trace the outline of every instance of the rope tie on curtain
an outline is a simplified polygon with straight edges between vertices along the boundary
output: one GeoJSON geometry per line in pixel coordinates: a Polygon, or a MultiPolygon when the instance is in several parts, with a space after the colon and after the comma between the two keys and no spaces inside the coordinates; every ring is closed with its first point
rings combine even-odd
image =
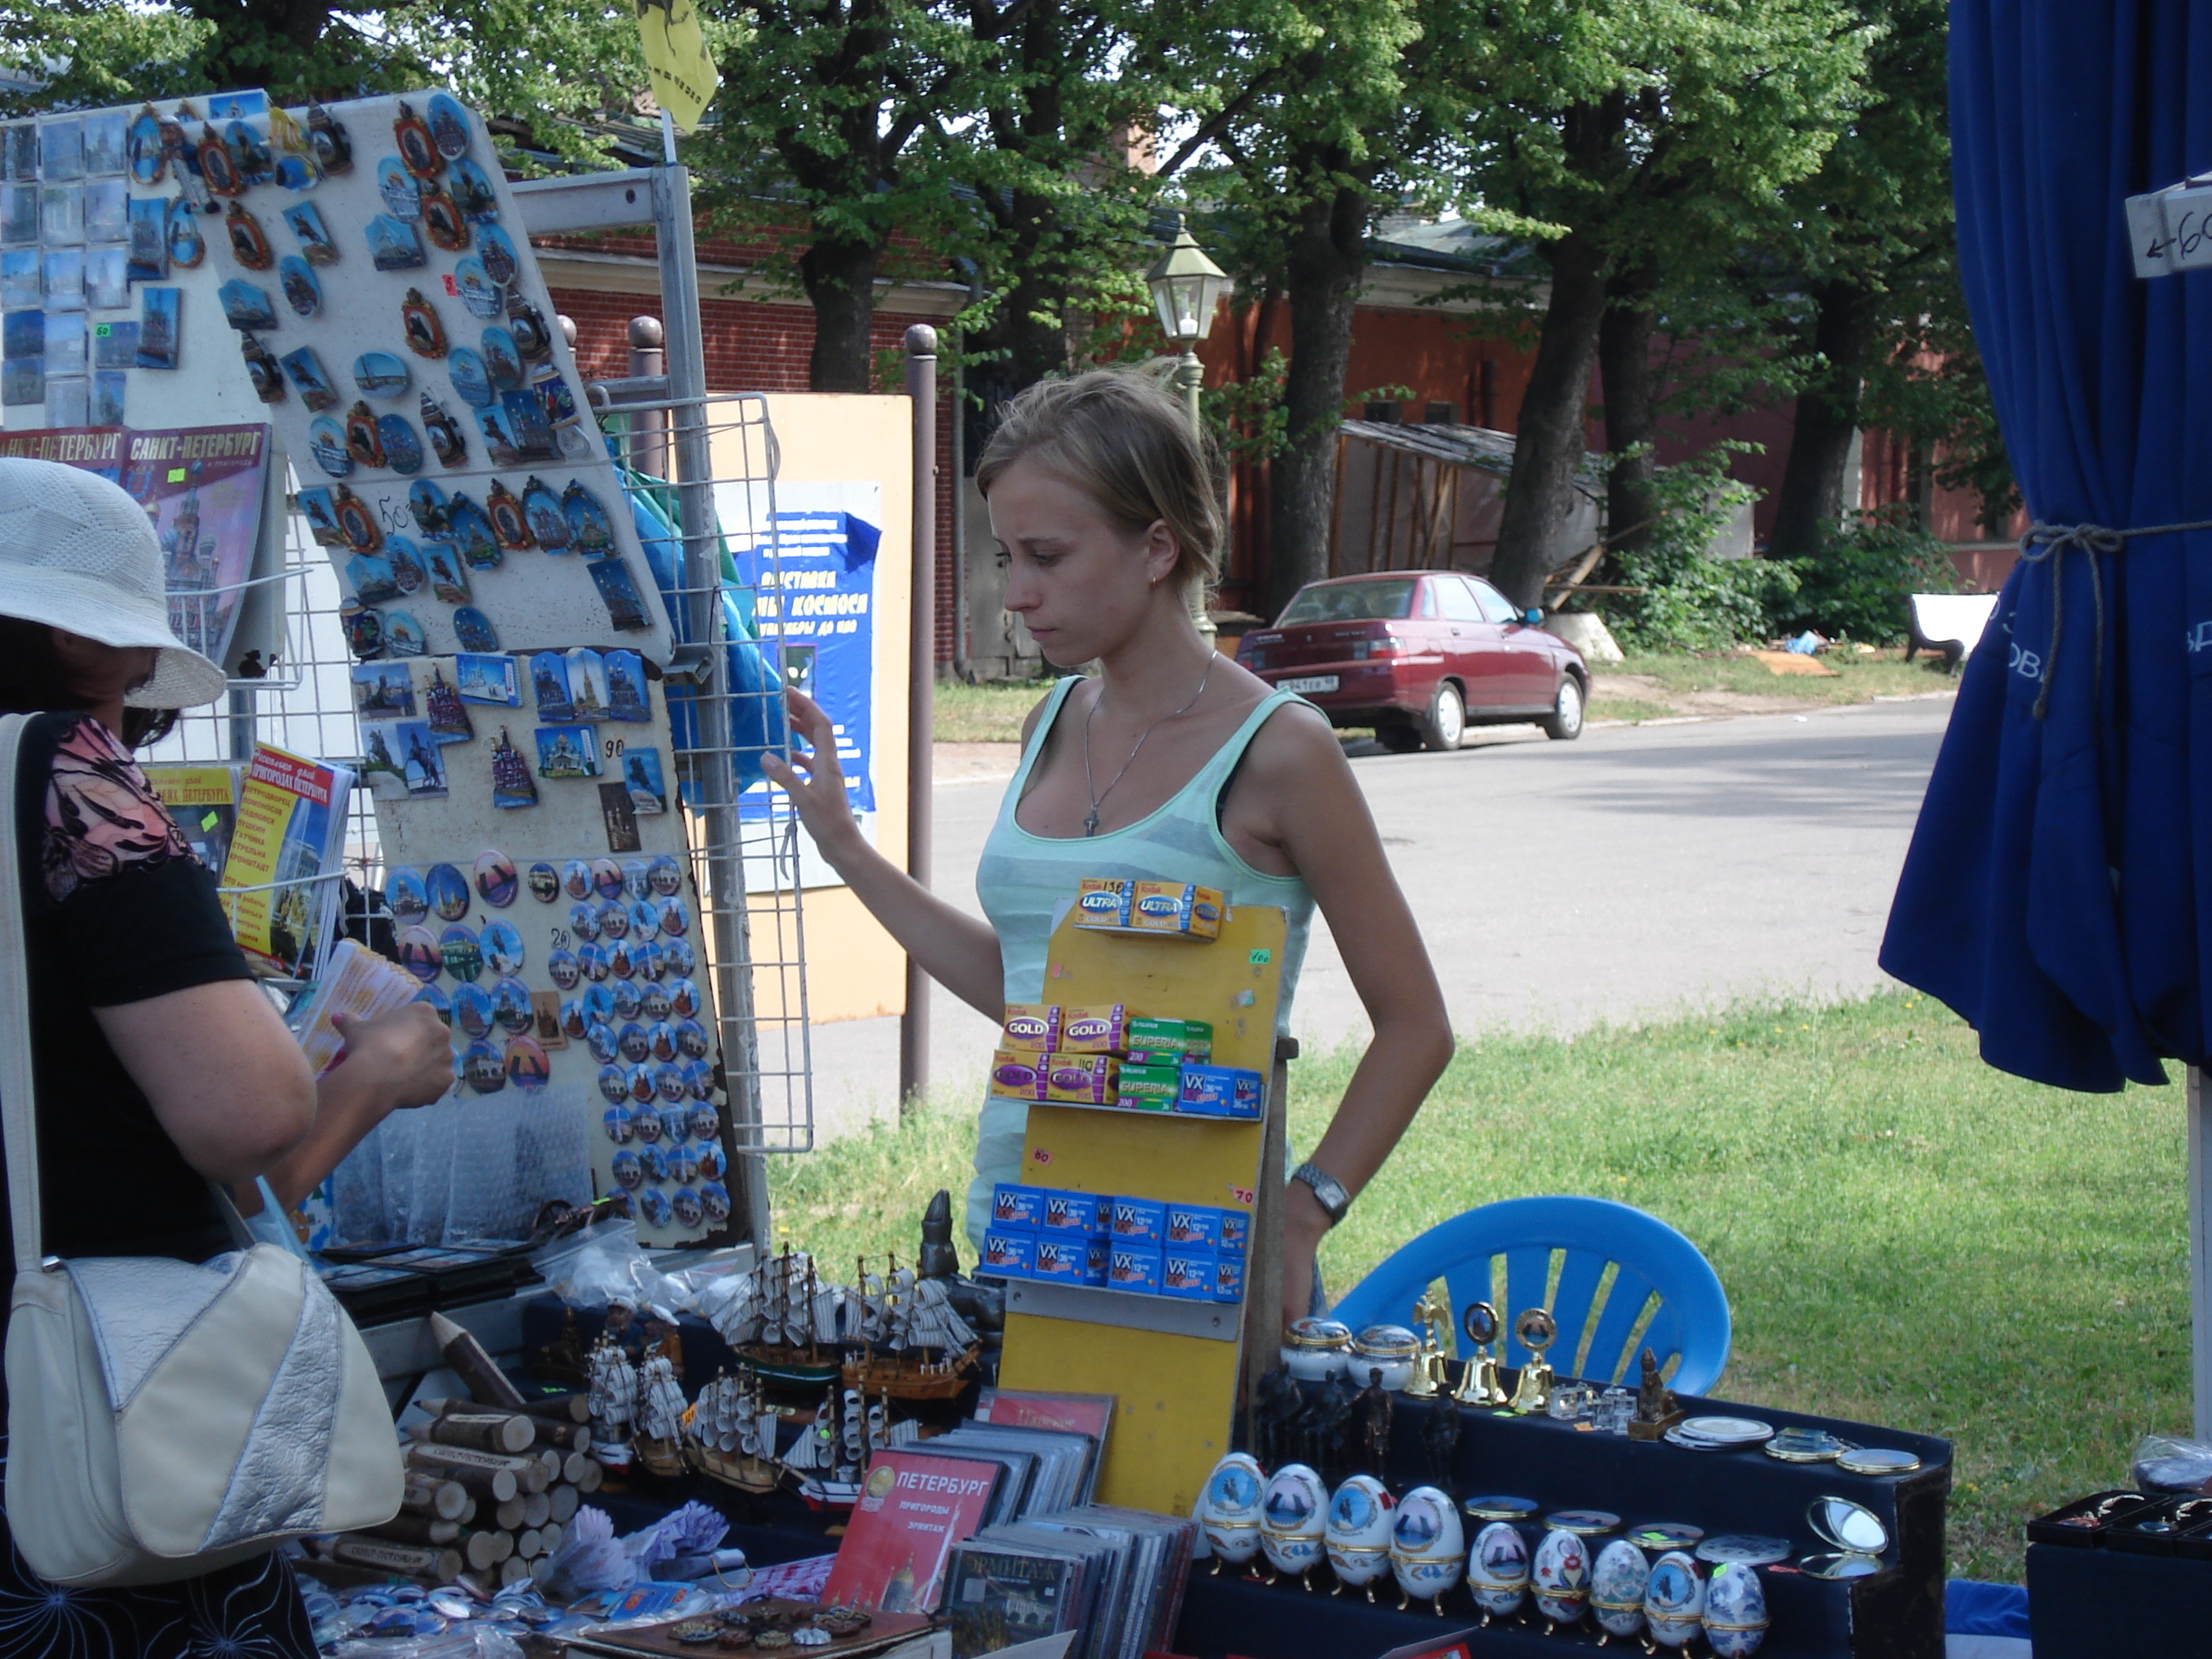
{"type": "Polygon", "coordinates": [[[2093,524],[2053,525],[2037,520],[2021,539],[2020,553],[2025,562],[2052,562],[2052,619],[2048,657],[2032,714],[2039,720],[2045,716],[2063,629],[2063,557],[2069,550],[2087,554],[2094,614],[2094,687],[2101,688],[2105,606],[2099,555],[2121,551],[2130,538],[2212,529],[2212,520],[2118,530],[2093,524]]]}

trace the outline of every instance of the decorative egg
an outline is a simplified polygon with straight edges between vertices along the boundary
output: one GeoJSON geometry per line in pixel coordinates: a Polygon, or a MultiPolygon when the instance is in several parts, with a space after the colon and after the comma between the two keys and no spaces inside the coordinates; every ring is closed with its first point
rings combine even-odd
{"type": "Polygon", "coordinates": [[[1329,1502],[1328,1491],[1319,1474],[1308,1465],[1291,1463],[1279,1468],[1267,1485],[1261,1509],[1261,1547],[1269,1563],[1282,1573],[1301,1577],[1322,1560],[1324,1533],[1329,1502]]]}
{"type": "Polygon", "coordinates": [[[1355,1588],[1370,1585],[1390,1571],[1389,1540],[1395,1500],[1380,1481],[1370,1475],[1352,1476],[1337,1489],[1330,1502],[1325,1529],[1327,1555],[1333,1571],[1341,1584],[1355,1588]]]}
{"type": "Polygon", "coordinates": [[[1378,1380],[1374,1374],[1380,1371],[1379,1386],[1387,1390],[1401,1390],[1409,1382],[1421,1351],[1414,1333],[1399,1325],[1379,1325],[1365,1328],[1350,1345],[1345,1361],[1346,1372],[1356,1387],[1364,1389],[1378,1380]]]}
{"type": "Polygon", "coordinates": [[[1467,1579],[1475,1602],[1488,1617],[1506,1617],[1516,1613],[1525,1598],[1529,1579],[1529,1559],[1527,1543],[1519,1529],[1510,1522],[1497,1520],[1480,1528],[1467,1561],[1467,1579]]]}
{"type": "Polygon", "coordinates": [[[1210,1475],[1199,1503],[1198,1517],[1207,1545],[1216,1557],[1238,1566],[1249,1561],[1260,1548],[1261,1508],[1264,1479],[1258,1462],[1248,1454],[1233,1453],[1222,1459],[1210,1475]]]}
{"type": "Polygon", "coordinates": [[[1390,1530],[1390,1561],[1397,1583],[1407,1598],[1432,1601],[1441,1597],[1460,1581],[1466,1545],[1462,1523],[1451,1498],[1438,1488],[1426,1486],[1415,1488],[1400,1502],[1390,1530]]]}
{"type": "Polygon", "coordinates": [[[1607,1634],[1632,1638],[1640,1633],[1644,1624],[1643,1603],[1650,1573],[1650,1564],[1640,1548],[1624,1539],[1607,1543],[1599,1554],[1591,1573],[1589,1603],[1595,1620],[1607,1634]]]}
{"type": "Polygon", "coordinates": [[[1337,1321],[1310,1316],[1295,1321],[1286,1332],[1280,1349],[1280,1358],[1294,1378],[1303,1381],[1323,1381],[1338,1372],[1352,1339],[1349,1328],[1337,1321]]]}
{"type": "Polygon", "coordinates": [[[1741,1563],[1721,1565],[1705,1589],[1703,1622],[1711,1650],[1719,1659],[1746,1659],[1760,1647],[1770,1620],[1764,1589],[1756,1569],[1741,1563]]]}
{"type": "Polygon", "coordinates": [[[1545,1618],[1558,1625],[1573,1624],[1581,1619],[1589,1593],[1590,1569],[1587,1541],[1578,1534],[1555,1528],[1547,1532],[1533,1557],[1532,1577],[1537,1609],[1545,1618]]]}
{"type": "Polygon", "coordinates": [[[1672,1550],[1661,1557],[1652,1570],[1644,1596],[1644,1608],[1649,1636],[1660,1645],[1680,1649],[1693,1641],[1701,1630],[1705,1592],[1691,1556],[1672,1550]]]}

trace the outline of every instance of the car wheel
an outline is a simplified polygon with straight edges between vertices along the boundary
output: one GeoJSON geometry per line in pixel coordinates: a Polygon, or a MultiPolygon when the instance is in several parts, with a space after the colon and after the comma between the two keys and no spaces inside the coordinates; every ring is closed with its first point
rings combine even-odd
{"type": "Polygon", "coordinates": [[[1410,723],[1395,723],[1378,726],[1376,732],[1376,741],[1386,750],[1394,754],[1410,753],[1419,749],[1422,743],[1422,733],[1410,723]]]}
{"type": "Polygon", "coordinates": [[[1448,752],[1458,750],[1466,729],[1465,703],[1457,686],[1449,680],[1440,680],[1431,699],[1429,709],[1419,723],[1419,736],[1421,746],[1433,752],[1448,752]]]}
{"type": "Polygon", "coordinates": [[[1541,723],[1547,737],[1558,740],[1572,740],[1582,733],[1584,718],[1583,695],[1579,683],[1571,674],[1563,677],[1552,714],[1541,723]]]}

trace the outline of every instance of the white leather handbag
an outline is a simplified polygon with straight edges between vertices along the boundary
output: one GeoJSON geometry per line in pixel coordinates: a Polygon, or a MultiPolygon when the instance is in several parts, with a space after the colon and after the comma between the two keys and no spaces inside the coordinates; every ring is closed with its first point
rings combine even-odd
{"type": "MultiPolygon", "coordinates": [[[[5,1344],[9,1445],[0,1500],[17,1548],[41,1579],[71,1586],[129,1586],[182,1580],[265,1552],[287,1538],[379,1525],[398,1510],[404,1477],[392,1415],[360,1333],[305,1261],[269,1243],[254,1244],[197,1265],[161,1257],[42,1259],[38,1157],[15,783],[24,716],[0,719],[0,1098],[16,1269],[5,1344]]],[[[250,1242],[221,1189],[216,1193],[243,1244],[250,1242]]]]}

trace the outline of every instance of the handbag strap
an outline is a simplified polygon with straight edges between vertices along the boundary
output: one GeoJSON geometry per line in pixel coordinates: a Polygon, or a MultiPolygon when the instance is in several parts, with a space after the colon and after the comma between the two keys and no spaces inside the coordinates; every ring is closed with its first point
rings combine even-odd
{"type": "Polygon", "coordinates": [[[0,715],[0,1149],[4,1149],[16,1273],[34,1272],[40,1265],[42,1233],[34,1077],[30,1024],[26,935],[19,843],[18,760],[27,714],[0,715]]]}

